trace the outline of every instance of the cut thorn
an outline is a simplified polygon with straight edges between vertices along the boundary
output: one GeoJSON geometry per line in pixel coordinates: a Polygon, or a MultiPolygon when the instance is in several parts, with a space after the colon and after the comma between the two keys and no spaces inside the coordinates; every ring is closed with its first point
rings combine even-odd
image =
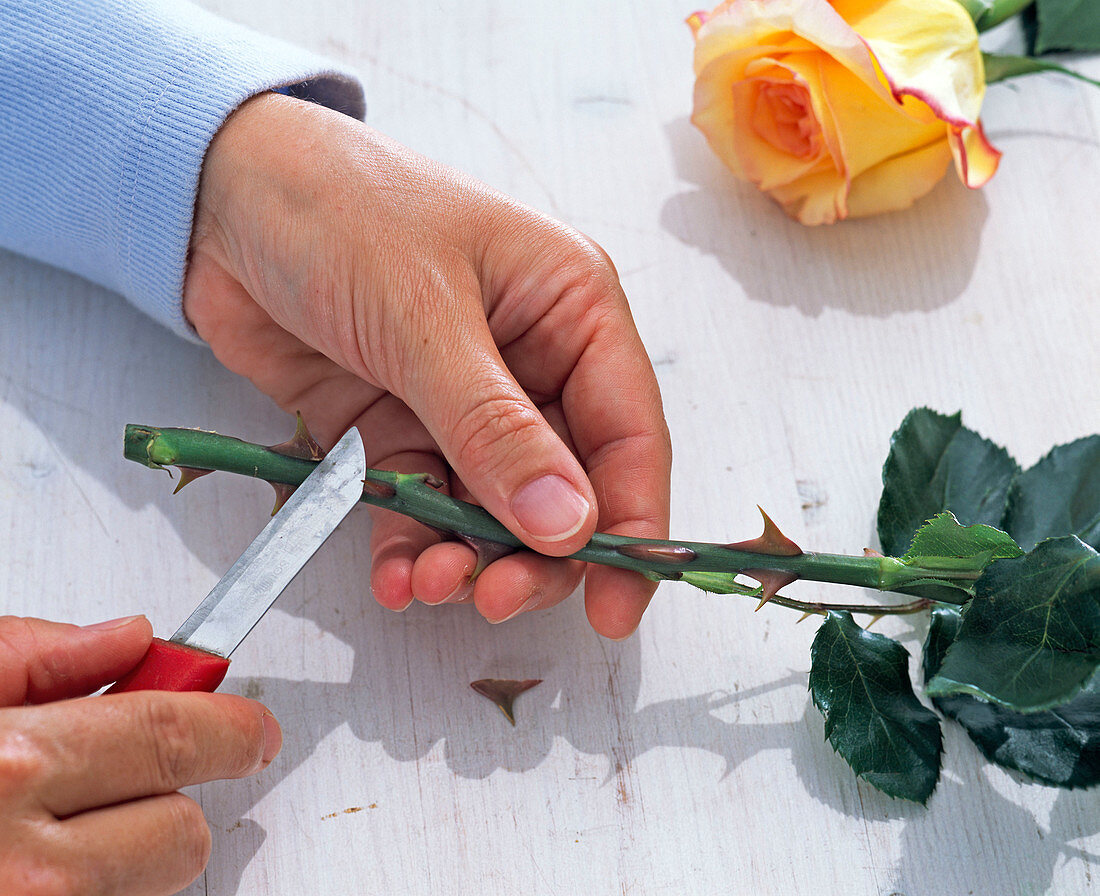
{"type": "Polygon", "coordinates": [[[390,484],[377,482],[368,479],[363,481],[363,489],[364,493],[378,498],[387,499],[395,497],[396,493],[396,489],[390,484]]]}
{"type": "Polygon", "coordinates": [[[865,557],[883,557],[884,555],[880,552],[868,547],[863,548],[863,553],[865,557]]]}
{"type": "Polygon", "coordinates": [[[515,727],[515,719],[513,713],[513,705],[516,697],[526,691],[541,683],[542,679],[515,680],[482,679],[471,683],[470,686],[474,691],[490,700],[499,707],[510,723],[515,727]]]}
{"type": "Polygon", "coordinates": [[[728,544],[727,549],[778,556],[797,556],[803,553],[802,549],[795,543],[784,535],[758,504],[758,509],[762,515],[764,526],[762,534],[754,539],[728,544]]]}

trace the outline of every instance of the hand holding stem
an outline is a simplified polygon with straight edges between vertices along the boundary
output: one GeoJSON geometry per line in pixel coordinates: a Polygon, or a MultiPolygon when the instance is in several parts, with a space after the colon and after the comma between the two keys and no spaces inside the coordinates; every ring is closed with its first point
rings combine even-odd
{"type": "MultiPolygon", "coordinates": [[[[597,530],[649,538],[667,537],[671,454],[658,388],[613,266],[601,249],[576,232],[420,156],[347,117],[288,97],[264,94],[241,106],[214,140],[204,166],[185,292],[185,313],[224,365],[248,377],[287,411],[302,411],[323,444],[331,444],[351,424],[366,432],[371,466],[436,475],[447,492],[485,507],[529,549],[495,561],[468,585],[476,554],[463,543],[447,542],[406,517],[377,511],[372,532],[372,589],[380,604],[399,611],[416,598],[427,603],[470,601],[493,622],[559,602],[577,587],[586,564],[558,559],[576,553],[597,530]]],[[[586,607],[593,628],[608,637],[623,638],[635,629],[655,586],[640,577],[602,566],[587,570],[586,607]]]]}

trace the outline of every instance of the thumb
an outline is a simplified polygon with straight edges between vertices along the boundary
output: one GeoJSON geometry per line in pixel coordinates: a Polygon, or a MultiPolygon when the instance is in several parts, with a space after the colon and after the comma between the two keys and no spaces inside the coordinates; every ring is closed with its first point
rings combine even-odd
{"type": "Polygon", "coordinates": [[[478,502],[528,546],[547,555],[565,556],[581,549],[594,532],[597,518],[595,493],[580,463],[509,372],[495,344],[484,317],[470,316],[462,326],[437,328],[422,336],[418,353],[422,363],[405,365],[403,397],[428,429],[453,469],[478,502]]]}
{"type": "Polygon", "coordinates": [[[40,703],[86,695],[115,680],[135,666],[147,650],[152,638],[152,628],[145,616],[134,616],[85,627],[30,618],[0,616],[0,706],[18,706],[28,703],[40,703]]]}

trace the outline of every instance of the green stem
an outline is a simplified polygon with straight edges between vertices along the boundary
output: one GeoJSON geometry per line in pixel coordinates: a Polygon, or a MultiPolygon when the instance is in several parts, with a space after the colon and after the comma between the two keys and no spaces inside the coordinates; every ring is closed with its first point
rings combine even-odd
{"type": "Polygon", "coordinates": [[[984,17],[979,27],[981,31],[990,30],[1022,12],[1033,4],[1036,0],[999,0],[993,3],[988,15],[984,17]]]}
{"type": "MultiPolygon", "coordinates": [[[[921,584],[935,578],[940,585],[937,600],[944,583],[957,583],[954,587],[964,591],[975,576],[972,570],[927,569],[910,566],[895,558],[804,552],[787,557],[710,543],[650,540],[597,532],[585,547],[572,555],[573,559],[631,570],[656,580],[675,580],[710,573],[732,575],[765,571],[813,581],[842,584],[921,595],[921,584]]],[[[125,430],[124,457],[156,469],[177,466],[199,470],[220,470],[289,485],[299,485],[316,466],[316,461],[287,456],[269,448],[219,434],[189,429],[161,428],[129,424],[125,430]]],[[[519,549],[523,543],[481,507],[449,497],[433,488],[429,476],[367,469],[362,502],[404,514],[428,526],[459,537],[505,549],[519,549]]],[[[843,605],[838,609],[873,614],[918,612],[931,606],[927,598],[902,605],[890,606],[843,605]]],[[[837,606],[793,600],[777,594],[773,603],[818,614],[837,606]]]]}
{"type": "Polygon", "coordinates": [[[983,62],[987,85],[1013,78],[1036,73],[1051,72],[1064,75],[1089,84],[1095,87],[1100,87],[1100,82],[1064,66],[1027,56],[987,53],[982,52],[983,62]]]}
{"type": "Polygon", "coordinates": [[[983,32],[991,29],[1017,15],[1033,4],[1035,0],[975,0],[959,0],[960,4],[964,7],[973,20],[978,31],[983,32]]]}

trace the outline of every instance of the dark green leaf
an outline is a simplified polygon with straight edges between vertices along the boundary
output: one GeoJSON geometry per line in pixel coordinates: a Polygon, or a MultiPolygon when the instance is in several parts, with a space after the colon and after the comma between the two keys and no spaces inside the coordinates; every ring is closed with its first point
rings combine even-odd
{"type": "Polygon", "coordinates": [[[936,675],[928,682],[928,695],[938,697],[961,693],[975,695],[1026,713],[1063,705],[1082,689],[1100,663],[1100,554],[1073,536],[1046,540],[1023,558],[994,562],[975,585],[975,596],[963,611],[961,628],[936,675]]]}
{"type": "Polygon", "coordinates": [[[1089,51],[1100,50],[1100,5],[1093,0],[1036,0],[1037,28],[1034,50],[1039,54],[1054,51],[1089,51]]]}
{"type": "MultiPolygon", "coordinates": [[[[933,699],[936,708],[960,724],[989,760],[1048,784],[1070,788],[1091,786],[1100,783],[1100,676],[1094,676],[1078,696],[1058,709],[1031,713],[1019,713],[968,695],[955,695],[933,699]]],[[[960,612],[952,608],[939,608],[934,611],[924,651],[924,676],[926,681],[936,675],[948,647],[954,641],[960,625],[960,612]]]]}
{"type": "Polygon", "coordinates": [[[956,638],[961,621],[961,611],[953,607],[938,607],[932,611],[930,627],[924,645],[922,663],[923,676],[926,683],[938,673],[947,650],[956,638]]]}
{"type": "Polygon", "coordinates": [[[1004,515],[1009,487],[1019,468],[1005,450],[962,426],[960,414],[946,416],[925,408],[910,411],[892,438],[890,452],[883,470],[883,491],[878,511],[878,532],[885,554],[899,556],[907,549],[914,534],[925,522],[944,510],[950,510],[961,523],[999,526],[1004,515]]]}
{"type": "Polygon", "coordinates": [[[1018,476],[1011,490],[1004,528],[1028,551],[1043,539],[1071,534],[1100,551],[1100,435],[1093,435],[1053,449],[1033,467],[1018,476]]]}
{"type": "Polygon", "coordinates": [[[990,84],[1030,74],[1046,72],[1061,74],[1100,87],[1100,82],[1083,75],[1066,67],[1027,56],[986,53],[982,53],[986,83],[990,84]]]}
{"type": "Polygon", "coordinates": [[[908,654],[898,643],[882,635],[870,633],[859,627],[847,613],[830,612],[816,635],[811,650],[812,666],[809,681],[813,702],[823,714],[827,739],[858,775],[889,795],[924,803],[932,793],[939,775],[942,738],[937,716],[919,702],[913,692],[908,673],[908,654]]]}

